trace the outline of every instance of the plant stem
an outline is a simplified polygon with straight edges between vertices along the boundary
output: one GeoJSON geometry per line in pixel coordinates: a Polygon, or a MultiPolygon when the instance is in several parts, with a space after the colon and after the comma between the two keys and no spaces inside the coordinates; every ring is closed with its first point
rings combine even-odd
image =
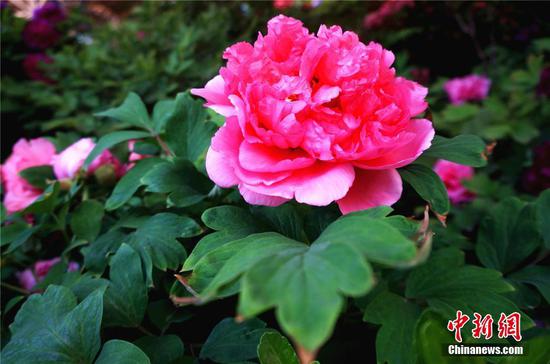
{"type": "Polygon", "coordinates": [[[31,294],[32,293],[22,288],[4,282],[0,282],[0,285],[4,287],[22,294],[27,295],[31,294]]]}

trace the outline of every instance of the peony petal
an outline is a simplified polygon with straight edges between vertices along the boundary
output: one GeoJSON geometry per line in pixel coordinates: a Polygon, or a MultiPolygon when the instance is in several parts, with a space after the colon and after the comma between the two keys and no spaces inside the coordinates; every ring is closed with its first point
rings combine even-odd
{"type": "Polygon", "coordinates": [[[282,149],[272,146],[268,146],[263,144],[251,143],[245,141],[241,143],[239,151],[239,162],[241,167],[249,171],[262,172],[276,172],[300,169],[313,165],[316,161],[309,156],[306,152],[300,149],[291,150],[287,149],[282,149]]]}
{"type": "Polygon", "coordinates": [[[244,199],[247,203],[255,205],[272,206],[278,206],[288,201],[290,199],[287,199],[275,196],[270,196],[257,193],[252,191],[243,185],[239,185],[239,189],[240,193],[244,199]]]}
{"type": "Polygon", "coordinates": [[[402,181],[400,176],[396,169],[378,170],[364,170],[356,168],[355,172],[356,176],[353,185],[345,197],[337,201],[339,207],[342,213],[345,214],[355,211],[362,210],[378,206],[387,205],[391,205],[398,201],[402,192],[402,181]]]}
{"type": "Polygon", "coordinates": [[[246,185],[247,188],[257,193],[289,199],[295,198],[299,202],[316,206],[325,206],[345,196],[349,189],[353,183],[355,171],[352,165],[348,163],[340,164],[317,162],[316,164],[308,168],[297,171],[286,179],[269,185],[262,184],[252,185],[246,185]]]}
{"type": "Polygon", "coordinates": [[[401,145],[377,158],[367,160],[363,159],[354,163],[357,167],[364,169],[376,169],[399,168],[411,163],[420,156],[420,154],[431,146],[431,142],[435,134],[435,133],[432,123],[426,119],[413,119],[405,131],[414,135],[414,139],[407,143],[401,145]]]}
{"type": "Polygon", "coordinates": [[[236,185],[239,181],[235,175],[233,165],[226,159],[222,153],[216,151],[211,147],[208,151],[206,157],[206,167],[207,173],[210,179],[217,185],[221,187],[227,188],[236,185]]]}
{"type": "Polygon", "coordinates": [[[223,78],[219,75],[217,75],[206,84],[204,88],[195,88],[191,89],[191,94],[198,96],[203,97],[207,102],[205,106],[209,107],[218,113],[226,117],[234,115],[234,109],[227,96],[225,93],[225,82],[223,78]]]}

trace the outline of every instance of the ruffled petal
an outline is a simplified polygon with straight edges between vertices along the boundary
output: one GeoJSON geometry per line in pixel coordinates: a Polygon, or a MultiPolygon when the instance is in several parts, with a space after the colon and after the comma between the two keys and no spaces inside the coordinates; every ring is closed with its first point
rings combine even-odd
{"type": "Polygon", "coordinates": [[[272,206],[278,206],[288,201],[290,199],[287,199],[275,196],[270,196],[257,193],[252,191],[246,187],[242,185],[239,186],[239,191],[242,196],[247,203],[255,205],[272,206]]]}

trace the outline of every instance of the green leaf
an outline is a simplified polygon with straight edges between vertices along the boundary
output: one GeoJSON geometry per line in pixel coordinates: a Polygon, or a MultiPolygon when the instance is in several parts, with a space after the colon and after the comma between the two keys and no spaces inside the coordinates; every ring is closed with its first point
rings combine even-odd
{"type": "Polygon", "coordinates": [[[143,319],[147,305],[147,289],[140,259],[139,254],[126,244],[122,244],[110,262],[110,283],[105,293],[105,325],[110,326],[116,326],[135,327],[139,325],[143,319]]]}
{"type": "Polygon", "coordinates": [[[398,170],[402,178],[413,187],[418,194],[426,201],[428,202],[433,210],[439,214],[445,215],[449,212],[450,204],[446,188],[438,175],[431,168],[418,164],[412,164],[398,170]]]}
{"type": "Polygon", "coordinates": [[[61,278],[60,285],[69,288],[77,298],[79,302],[83,300],[89,295],[96,290],[101,290],[103,293],[107,288],[110,282],[106,279],[100,278],[95,277],[88,273],[82,274],[76,271],[72,272],[68,272],[63,274],[61,278]]]}
{"type": "Polygon", "coordinates": [[[271,232],[250,235],[245,238],[233,241],[210,251],[201,258],[196,264],[192,275],[189,282],[193,288],[201,293],[202,299],[206,300],[230,294],[234,294],[235,291],[219,293],[223,287],[229,284],[242,276],[242,274],[263,258],[271,256],[281,251],[303,251],[307,246],[276,233],[271,232]]]}
{"type": "Polygon", "coordinates": [[[27,168],[19,172],[19,175],[27,181],[31,185],[39,189],[43,189],[47,188],[48,184],[47,182],[48,180],[52,181],[56,179],[53,170],[52,166],[48,165],[38,166],[27,168]]]}
{"type": "Polygon", "coordinates": [[[59,195],[60,191],[60,184],[57,182],[49,186],[33,203],[23,210],[22,214],[50,213],[53,211],[57,205],[59,195]]]}
{"type": "Polygon", "coordinates": [[[365,310],[363,320],[369,322],[382,325],[377,334],[376,341],[376,354],[378,363],[400,364],[415,364],[417,355],[415,337],[415,330],[421,311],[420,307],[393,293],[385,291],[375,297],[373,301],[369,303],[365,310]]]}
{"type": "Polygon", "coordinates": [[[125,239],[126,235],[117,229],[109,231],[102,235],[90,244],[87,246],[82,248],[81,252],[84,257],[84,266],[90,271],[99,274],[103,273],[108,263],[108,255],[114,254],[125,239]]]}
{"type": "Polygon", "coordinates": [[[157,133],[161,133],[164,131],[166,124],[170,119],[173,115],[176,109],[176,100],[159,100],[155,105],[153,109],[152,120],[154,128],[157,133]]]}
{"type": "Polygon", "coordinates": [[[524,349],[524,355],[513,355],[503,357],[499,364],[547,364],[550,356],[550,332],[546,330],[537,333],[537,335],[527,340],[524,339],[521,344],[524,349]]]}
{"type": "Polygon", "coordinates": [[[94,364],[150,364],[151,362],[145,353],[135,345],[126,341],[114,339],[105,343],[100,354],[94,364]]]}
{"type": "Polygon", "coordinates": [[[476,254],[483,265],[490,268],[499,270],[504,273],[511,271],[541,245],[541,239],[538,233],[536,223],[535,210],[534,206],[521,201],[516,198],[509,198],[504,200],[494,207],[482,221],[480,226],[476,248],[476,254]]]}
{"type": "MultiPolygon", "coordinates": [[[[502,312],[520,312],[518,307],[503,295],[509,292],[514,288],[502,278],[502,274],[495,270],[468,265],[464,265],[463,254],[455,248],[445,248],[434,252],[428,261],[412,271],[407,280],[406,297],[425,300],[431,308],[440,313],[445,317],[454,317],[457,310],[461,310],[466,314],[471,315],[475,312],[491,313],[496,318],[502,312]]],[[[526,328],[534,323],[524,314],[521,320],[525,321],[521,324],[526,328]]]]}
{"type": "Polygon", "coordinates": [[[149,358],[152,364],[161,364],[170,363],[184,355],[184,347],[180,338],[175,335],[167,335],[165,336],[145,336],[135,341],[134,344],[142,350],[149,358]]]}
{"type": "Polygon", "coordinates": [[[105,135],[100,138],[86,159],[83,166],[86,168],[104,151],[114,146],[115,145],[128,140],[145,138],[150,136],[149,132],[135,131],[117,131],[105,135]]]}
{"type": "Polygon", "coordinates": [[[96,116],[105,117],[110,117],[129,125],[138,127],[150,130],[152,126],[146,107],[139,96],[135,92],[130,92],[124,101],[120,106],[95,114],[96,116]]]}
{"type": "Polygon", "coordinates": [[[165,271],[168,269],[175,269],[182,264],[187,254],[182,244],[175,239],[179,238],[192,237],[198,235],[201,231],[200,226],[191,218],[170,213],[159,213],[149,218],[134,232],[127,237],[126,242],[128,244],[138,251],[144,263],[148,283],[152,283],[152,266],[165,271]]]}
{"type": "Polygon", "coordinates": [[[199,260],[208,252],[228,243],[245,237],[256,232],[260,232],[261,228],[260,225],[253,215],[243,208],[232,206],[218,206],[205,210],[201,217],[206,226],[217,231],[209,234],[200,240],[184,263],[182,271],[186,271],[194,269],[199,260]]]}
{"type": "Polygon", "coordinates": [[[35,363],[92,363],[100,347],[100,330],[103,308],[103,292],[98,290],[90,295],[78,305],[75,297],[68,288],[52,285],[42,295],[36,294],[29,297],[18,312],[14,322],[10,327],[12,335],[10,340],[2,351],[2,362],[6,364],[35,363]]]}
{"type": "Polygon", "coordinates": [[[442,115],[444,120],[449,123],[453,123],[465,121],[474,117],[479,113],[479,107],[476,105],[467,103],[459,106],[451,105],[447,106],[444,110],[442,115]]]}
{"type": "Polygon", "coordinates": [[[295,206],[291,204],[285,204],[276,207],[258,206],[251,207],[255,216],[259,216],[266,220],[268,224],[272,226],[274,230],[288,237],[298,241],[307,241],[307,237],[304,230],[304,225],[302,217],[298,212],[295,206]]]}
{"type": "Polygon", "coordinates": [[[208,359],[218,363],[234,363],[256,358],[257,356],[257,347],[263,334],[267,332],[266,324],[262,321],[254,318],[237,324],[233,318],[226,318],[215,326],[201,349],[200,354],[200,359],[208,359]]]}
{"type": "Polygon", "coordinates": [[[30,231],[32,226],[24,222],[20,221],[16,221],[16,222],[3,226],[0,230],[1,237],[0,242],[0,246],[3,246],[9,244],[18,239],[21,239],[21,237],[25,237],[25,241],[31,236],[27,234],[29,229],[30,231]]]}
{"type": "Polygon", "coordinates": [[[191,162],[181,159],[176,160],[163,163],[157,164],[141,179],[141,183],[147,186],[146,191],[158,193],[168,193],[167,206],[184,207],[190,206],[199,202],[206,198],[213,185],[208,178],[196,170],[195,166],[191,162]]]}
{"type": "Polygon", "coordinates": [[[547,302],[550,303],[550,267],[546,266],[538,266],[529,266],[519,271],[513,273],[508,276],[509,279],[519,282],[530,284],[536,287],[547,302]]]}
{"type": "Polygon", "coordinates": [[[105,204],[105,209],[109,211],[117,209],[124,205],[137,191],[142,185],[141,179],[156,165],[165,162],[159,158],[146,158],[137,162],[118,182],[105,204]]]}
{"type": "Polygon", "coordinates": [[[72,232],[77,237],[89,241],[93,241],[99,233],[101,229],[101,224],[104,214],[103,205],[95,200],[85,200],[76,208],[71,217],[70,223],[72,232]]]}
{"type": "Polygon", "coordinates": [[[262,335],[257,351],[259,360],[261,364],[299,364],[298,358],[293,348],[286,338],[277,332],[267,332],[262,335]]]}
{"type": "Polygon", "coordinates": [[[453,138],[447,138],[436,135],[433,141],[431,147],[422,154],[423,157],[430,157],[447,160],[461,164],[476,167],[481,167],[487,164],[486,158],[484,158],[483,153],[485,149],[485,144],[482,139],[475,135],[459,135],[453,138]]]}
{"type": "Polygon", "coordinates": [[[550,189],[547,189],[540,194],[536,202],[536,215],[538,231],[543,238],[546,249],[550,249],[550,189]]]}
{"type": "Polygon", "coordinates": [[[275,306],[277,319],[283,330],[309,351],[317,350],[329,337],[344,304],[344,295],[355,296],[365,295],[374,284],[373,272],[365,259],[352,248],[344,244],[333,244],[326,242],[315,243],[309,247],[305,246],[288,248],[280,247],[279,251],[260,260],[244,273],[238,309],[239,313],[245,317],[252,317],[275,306]]]}
{"type": "Polygon", "coordinates": [[[181,93],[176,96],[176,106],[173,114],[166,123],[166,129],[165,140],[167,144],[176,156],[190,160],[191,162],[196,163],[202,158],[210,144],[210,141],[216,129],[215,125],[207,120],[207,114],[200,100],[195,100],[187,93],[181,93]]]}
{"type": "Polygon", "coordinates": [[[374,208],[355,213],[349,214],[340,218],[328,226],[318,238],[315,242],[326,242],[349,245],[366,256],[371,261],[389,265],[398,265],[413,260],[416,256],[417,250],[414,242],[401,233],[399,230],[392,226],[388,218],[382,218],[392,209],[378,208],[374,208]]]}
{"type": "Polygon", "coordinates": [[[150,321],[163,333],[167,330],[172,323],[177,323],[186,321],[192,317],[192,313],[177,307],[171,301],[164,299],[165,300],[154,301],[149,303],[147,310],[147,314],[150,321]]]}

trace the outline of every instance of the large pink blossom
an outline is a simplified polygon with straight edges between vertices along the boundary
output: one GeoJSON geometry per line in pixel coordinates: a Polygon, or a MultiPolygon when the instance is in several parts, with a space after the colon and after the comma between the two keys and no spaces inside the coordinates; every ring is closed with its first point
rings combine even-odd
{"type": "Polygon", "coordinates": [[[491,83],[490,79],[479,75],[470,75],[460,78],[454,78],[448,81],[444,84],[444,88],[447,93],[452,104],[457,105],[463,104],[464,102],[471,101],[480,101],[487,97],[491,83]]]}
{"type": "MultiPolygon", "coordinates": [[[[62,260],[58,257],[49,260],[37,261],[32,268],[28,268],[20,272],[16,273],[16,277],[18,278],[20,286],[29,291],[38,283],[42,281],[46,276],[52,267],[62,260]]],[[[68,267],[68,272],[76,271],[80,268],[77,262],[69,262],[68,267]]]]}
{"type": "Polygon", "coordinates": [[[462,165],[444,160],[438,160],[434,166],[434,170],[440,177],[444,183],[448,193],[450,201],[454,204],[458,204],[472,200],[476,196],[464,187],[463,182],[472,178],[474,174],[474,169],[471,167],[462,165]]]}
{"type": "MultiPolygon", "coordinates": [[[[59,154],[52,158],[52,163],[55,175],[59,179],[70,179],[74,178],[82,167],[85,160],[95,146],[95,144],[91,138],[82,138],[68,147],[59,154]]],[[[121,169],[120,163],[116,157],[111,154],[107,149],[97,156],[88,167],[88,173],[91,174],[100,167],[104,165],[111,164],[114,168],[117,175],[121,169]]]]}
{"type": "Polygon", "coordinates": [[[1,167],[2,180],[5,190],[4,204],[8,212],[11,213],[22,210],[32,203],[41,195],[42,191],[32,186],[18,174],[23,170],[32,167],[44,165],[49,165],[51,159],[55,154],[55,148],[53,144],[44,138],[38,138],[29,140],[21,139],[14,145],[12,153],[1,167]]]}
{"type": "Polygon", "coordinates": [[[291,199],[311,205],[324,206],[336,201],[343,213],[381,205],[391,205],[399,199],[402,191],[402,181],[396,169],[412,162],[429,146],[435,133],[430,120],[413,118],[425,110],[427,89],[414,82],[396,76],[393,68],[394,54],[376,43],[362,44],[354,32],[343,32],[339,26],[326,27],[322,25],[316,35],[309,32],[298,20],[280,15],[269,21],[267,35],[259,35],[254,45],[242,41],[230,47],[223,54],[228,63],[204,88],[191,91],[207,100],[206,106],[226,117],[225,124],[218,130],[207,153],[206,166],[209,177],[222,188],[237,185],[245,200],[252,204],[275,206],[291,199]]]}

